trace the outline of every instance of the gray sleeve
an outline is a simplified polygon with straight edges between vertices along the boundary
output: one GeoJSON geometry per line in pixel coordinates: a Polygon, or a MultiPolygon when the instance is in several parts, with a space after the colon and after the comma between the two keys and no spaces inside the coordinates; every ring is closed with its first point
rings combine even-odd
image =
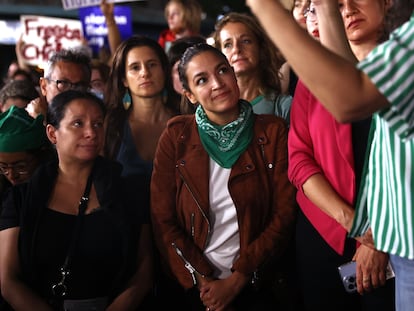
{"type": "Polygon", "coordinates": [[[275,100],[275,115],[283,118],[287,122],[288,128],[290,124],[290,110],[293,97],[289,95],[279,95],[275,100]]]}

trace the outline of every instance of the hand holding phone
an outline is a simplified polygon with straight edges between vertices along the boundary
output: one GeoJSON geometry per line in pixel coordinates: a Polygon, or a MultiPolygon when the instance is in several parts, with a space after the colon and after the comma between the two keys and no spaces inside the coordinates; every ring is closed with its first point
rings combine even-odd
{"type": "MultiPolygon", "coordinates": [[[[352,293],[357,291],[356,276],[356,261],[351,261],[349,262],[344,264],[338,267],[338,270],[345,289],[347,292],[352,293]]],[[[395,275],[390,263],[388,263],[386,273],[386,278],[387,280],[391,278],[395,277],[395,275]]]]}

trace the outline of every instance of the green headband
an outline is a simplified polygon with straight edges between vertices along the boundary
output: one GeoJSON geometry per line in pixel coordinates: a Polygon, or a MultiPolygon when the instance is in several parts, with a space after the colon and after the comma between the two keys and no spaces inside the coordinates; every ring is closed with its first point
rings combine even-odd
{"type": "Polygon", "coordinates": [[[29,150],[37,149],[44,145],[47,140],[45,128],[43,124],[43,116],[40,115],[35,119],[30,116],[24,108],[19,108],[13,105],[11,108],[1,114],[0,115],[0,152],[21,152],[29,150]]]}

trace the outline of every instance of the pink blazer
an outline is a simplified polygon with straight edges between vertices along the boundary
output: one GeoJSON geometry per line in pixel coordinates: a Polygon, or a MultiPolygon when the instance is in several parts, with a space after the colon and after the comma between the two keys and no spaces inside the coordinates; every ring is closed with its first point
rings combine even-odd
{"type": "Polygon", "coordinates": [[[314,174],[320,173],[324,175],[339,195],[347,202],[353,205],[355,201],[356,191],[352,142],[352,124],[339,124],[299,80],[297,85],[291,108],[291,122],[288,140],[289,165],[288,170],[288,177],[297,189],[297,201],[304,214],[329,245],[339,254],[343,254],[345,241],[347,234],[346,230],[332,218],[323,212],[306,197],[302,189],[303,183],[314,174]]]}

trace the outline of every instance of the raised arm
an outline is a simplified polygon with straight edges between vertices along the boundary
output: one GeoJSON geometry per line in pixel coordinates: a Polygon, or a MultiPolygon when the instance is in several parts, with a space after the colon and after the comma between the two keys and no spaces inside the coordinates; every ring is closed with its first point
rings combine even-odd
{"type": "MultiPolygon", "coordinates": [[[[370,116],[373,112],[389,106],[388,102],[366,75],[355,67],[355,64],[325,48],[318,42],[310,37],[294,20],[289,12],[282,6],[278,0],[247,0],[246,3],[257,17],[272,40],[277,46],[303,82],[310,90],[333,115],[340,122],[347,122],[364,118],[370,116]],[[283,31],[275,31],[275,29],[283,29],[283,31]]],[[[323,0],[333,2],[337,3],[337,0],[323,0]]]]}
{"type": "Polygon", "coordinates": [[[106,24],[108,31],[108,39],[110,51],[111,55],[113,55],[115,51],[122,41],[121,35],[118,26],[117,26],[114,14],[114,3],[107,3],[106,0],[102,0],[100,7],[103,15],[105,16],[106,24]]]}
{"type": "Polygon", "coordinates": [[[22,52],[24,45],[23,36],[21,35],[17,41],[16,44],[15,48],[15,52],[19,68],[28,72],[30,72],[30,70],[29,66],[25,63],[22,52]]]}
{"type": "Polygon", "coordinates": [[[356,64],[358,61],[351,49],[346,34],[342,17],[339,10],[338,1],[327,1],[315,0],[313,4],[316,10],[318,22],[319,36],[319,40],[322,45],[339,55],[350,61],[351,63],[356,64]]]}

